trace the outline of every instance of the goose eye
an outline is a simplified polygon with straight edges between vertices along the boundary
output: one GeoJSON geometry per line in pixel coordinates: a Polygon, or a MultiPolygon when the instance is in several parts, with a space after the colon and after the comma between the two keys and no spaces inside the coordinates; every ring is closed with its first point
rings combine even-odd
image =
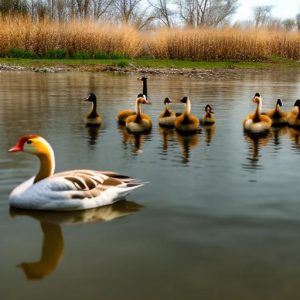
{"type": "Polygon", "coordinates": [[[29,140],[28,139],[27,144],[32,144],[32,142],[33,141],[29,140]]]}

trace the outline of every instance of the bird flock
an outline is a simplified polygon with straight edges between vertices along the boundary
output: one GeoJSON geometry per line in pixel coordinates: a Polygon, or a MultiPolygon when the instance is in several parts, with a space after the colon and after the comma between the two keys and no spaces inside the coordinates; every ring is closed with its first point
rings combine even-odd
{"type": "MultiPolygon", "coordinates": [[[[11,193],[9,199],[11,206],[16,208],[40,210],[71,211],[88,209],[108,205],[125,198],[131,191],[143,186],[145,182],[124,175],[109,171],[87,170],[72,170],[58,173],[54,173],[55,167],[55,161],[54,152],[50,144],[42,137],[38,135],[28,135],[20,138],[15,145],[8,151],[13,153],[18,152],[25,152],[36,156],[40,162],[40,168],[38,173],[15,188],[11,193]]],[[[243,126],[245,132],[259,136],[268,132],[272,126],[284,126],[288,125],[295,128],[300,128],[300,100],[298,99],[289,113],[282,111],[282,101],[278,99],[274,108],[264,113],[262,111],[262,99],[260,94],[256,93],[252,99],[256,106],[256,110],[244,119],[243,126]]],[[[200,125],[213,128],[216,121],[212,107],[207,103],[204,114],[200,119],[196,116],[191,114],[191,102],[189,97],[185,96],[179,101],[186,106],[180,114],[172,111],[170,106],[172,99],[164,98],[164,108],[158,119],[159,126],[175,128],[180,134],[185,135],[198,134],[200,125]]],[[[148,115],[142,112],[142,105],[152,104],[147,95],[147,78],[142,76],[143,88],[143,93],[139,94],[135,101],[135,110],[124,110],[118,113],[116,117],[117,122],[131,134],[148,133],[152,127],[152,120],[148,115]]],[[[84,121],[87,126],[101,126],[103,120],[97,111],[97,97],[91,92],[85,100],[91,103],[91,109],[84,117],[84,121]]]]}

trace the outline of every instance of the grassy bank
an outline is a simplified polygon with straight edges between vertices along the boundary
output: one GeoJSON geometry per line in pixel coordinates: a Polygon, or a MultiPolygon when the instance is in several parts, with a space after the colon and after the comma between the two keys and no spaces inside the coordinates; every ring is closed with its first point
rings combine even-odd
{"type": "Polygon", "coordinates": [[[203,61],[179,60],[157,59],[138,58],[132,59],[86,59],[82,60],[78,59],[27,59],[5,58],[0,58],[0,64],[11,65],[17,65],[27,67],[48,67],[52,66],[57,67],[84,68],[84,66],[88,66],[90,68],[115,66],[121,68],[157,68],[196,69],[278,69],[282,68],[289,69],[300,69],[300,63],[293,60],[274,58],[261,62],[233,61],[209,61],[211,62],[203,61]]]}
{"type": "MultiPolygon", "coordinates": [[[[0,19],[0,57],[48,59],[66,59],[65,64],[70,59],[85,59],[86,64],[91,59],[103,59],[102,64],[106,60],[122,58],[134,59],[145,57],[151,57],[157,59],[156,64],[163,64],[159,60],[171,60],[175,64],[185,64],[173,60],[214,61],[222,61],[226,66],[228,61],[246,61],[256,62],[269,60],[269,56],[295,60],[300,60],[300,33],[283,31],[245,30],[240,30],[232,28],[212,29],[205,28],[199,29],[176,29],[145,31],[141,31],[126,25],[113,25],[84,21],[72,21],[65,23],[50,22],[48,21],[34,22],[29,19],[20,17],[16,18],[9,17],[0,19]]],[[[146,63],[145,60],[138,60],[138,63],[146,63]]]]}

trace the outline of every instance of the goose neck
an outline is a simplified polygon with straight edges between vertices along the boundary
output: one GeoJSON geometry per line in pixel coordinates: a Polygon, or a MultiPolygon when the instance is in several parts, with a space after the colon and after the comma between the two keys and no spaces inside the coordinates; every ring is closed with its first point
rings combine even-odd
{"type": "Polygon", "coordinates": [[[54,174],[55,166],[55,161],[54,154],[52,148],[50,148],[49,147],[48,152],[37,155],[40,161],[40,167],[39,171],[34,180],[34,184],[35,183],[46,178],[51,176],[54,174]]]}

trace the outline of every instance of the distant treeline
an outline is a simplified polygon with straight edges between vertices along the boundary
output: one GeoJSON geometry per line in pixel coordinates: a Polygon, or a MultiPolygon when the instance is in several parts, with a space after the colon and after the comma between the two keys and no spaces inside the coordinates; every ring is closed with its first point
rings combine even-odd
{"type": "Polygon", "coordinates": [[[295,13],[295,17],[286,19],[272,17],[272,12],[273,6],[267,5],[263,5],[254,7],[252,17],[248,20],[231,22],[232,17],[236,12],[239,5],[241,5],[240,0],[0,0],[0,18],[9,15],[21,15],[30,17],[34,21],[45,20],[63,22],[73,20],[90,20],[104,22],[114,24],[125,24],[133,26],[139,29],[152,29],[160,27],[187,27],[194,28],[231,26],[242,28],[259,27],[275,30],[296,31],[300,31],[300,11],[295,13]]]}
{"type": "Polygon", "coordinates": [[[75,20],[61,23],[45,20],[37,22],[25,17],[5,17],[0,20],[0,53],[1,57],[54,58],[78,58],[83,59],[87,58],[104,59],[144,57],[171,59],[212,60],[219,61],[223,60],[256,61],[266,60],[272,56],[300,60],[300,33],[281,31],[268,31],[259,29],[247,30],[240,30],[232,28],[212,29],[205,28],[195,29],[160,29],[148,31],[141,31],[129,25],[113,25],[90,21],[75,20]]]}

